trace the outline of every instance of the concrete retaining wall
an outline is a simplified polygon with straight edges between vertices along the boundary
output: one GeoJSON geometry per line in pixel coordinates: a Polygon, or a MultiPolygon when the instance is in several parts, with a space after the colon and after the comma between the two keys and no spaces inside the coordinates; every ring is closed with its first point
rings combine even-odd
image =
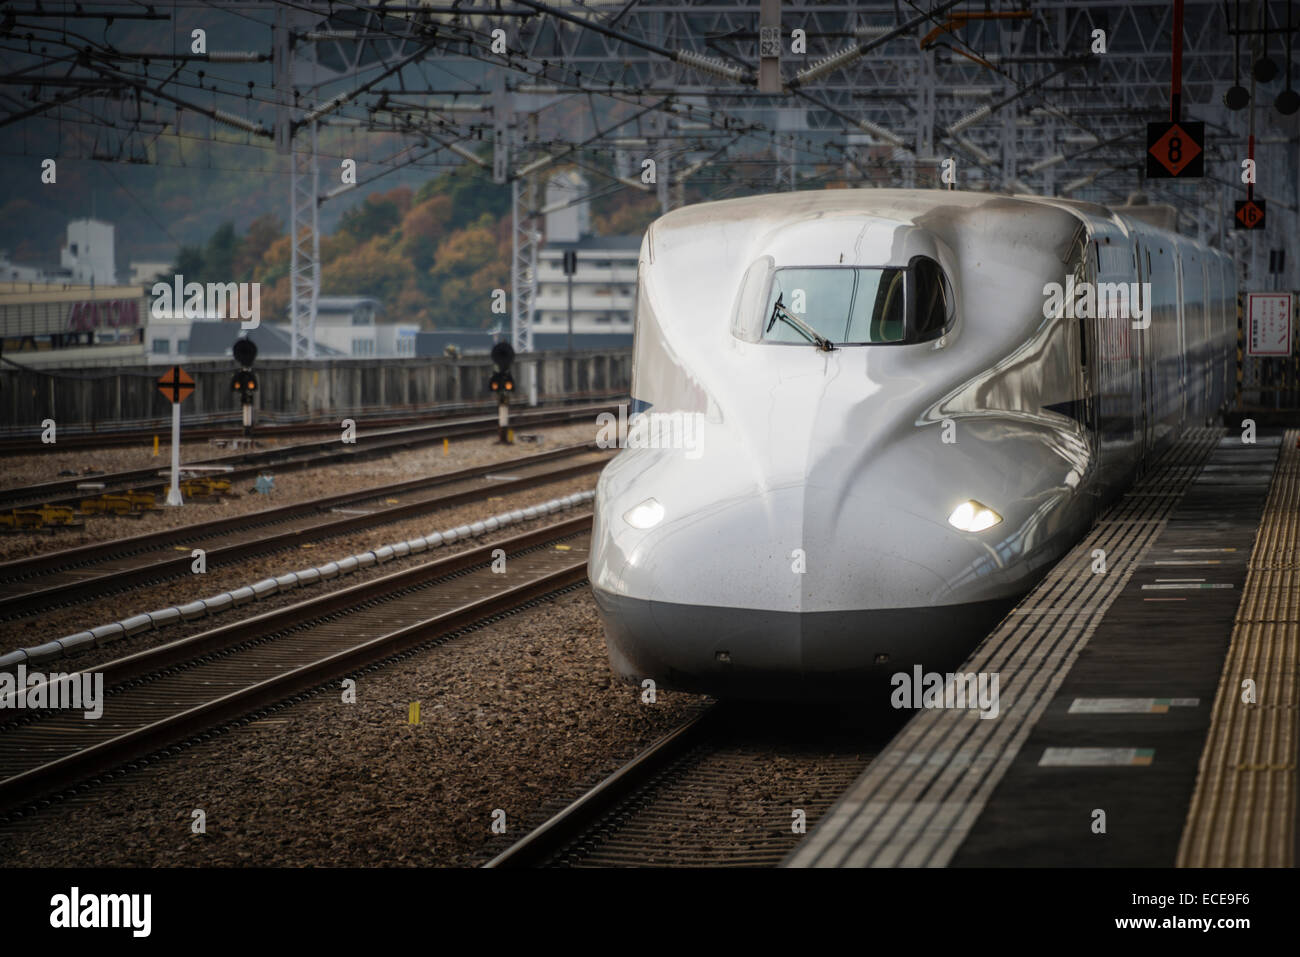
{"type": "MultiPolygon", "coordinates": [[[[383,410],[413,411],[439,404],[485,399],[492,368],[487,356],[298,361],[270,360],[255,364],[259,388],[257,409],[289,416],[315,416],[383,410]]],[[[20,369],[6,363],[0,366],[0,424],[13,428],[35,428],[48,417],[62,427],[170,418],[170,405],[156,387],[156,381],[170,366],[143,365],[113,369],[20,369]]],[[[626,392],[630,387],[631,349],[604,352],[538,353],[517,357],[513,370],[518,391],[515,406],[526,402],[529,367],[537,366],[539,402],[575,393],[626,392]]],[[[196,382],[195,392],[182,404],[183,417],[239,413],[239,400],[229,387],[236,367],[232,360],[193,360],[180,363],[196,382]]],[[[21,363],[21,353],[11,357],[21,363]]]]}

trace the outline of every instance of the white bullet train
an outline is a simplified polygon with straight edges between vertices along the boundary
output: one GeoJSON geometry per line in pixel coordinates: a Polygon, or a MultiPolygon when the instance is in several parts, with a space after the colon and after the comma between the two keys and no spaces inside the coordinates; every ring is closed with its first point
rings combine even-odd
{"type": "Polygon", "coordinates": [[[615,672],[632,682],[740,697],[841,696],[900,670],[950,671],[1088,529],[1102,505],[1129,484],[1152,456],[1186,427],[1207,422],[1224,407],[1235,370],[1236,276],[1230,257],[1139,219],[1143,206],[1110,208],[1069,200],[956,191],[859,189],[785,193],[701,204],[670,212],[649,227],[640,250],[631,412],[623,448],[599,477],[589,574],[615,672]]]}

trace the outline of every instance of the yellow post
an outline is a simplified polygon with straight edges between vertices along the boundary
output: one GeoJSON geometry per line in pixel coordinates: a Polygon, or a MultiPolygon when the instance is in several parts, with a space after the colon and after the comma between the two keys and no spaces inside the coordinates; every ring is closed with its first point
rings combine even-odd
{"type": "Polygon", "coordinates": [[[420,702],[412,702],[409,706],[409,713],[408,720],[409,724],[416,725],[420,723],[420,702]]]}
{"type": "Polygon", "coordinates": [[[449,454],[449,439],[444,436],[443,447],[443,451],[445,457],[449,454]]]}
{"type": "Polygon", "coordinates": [[[159,436],[155,434],[153,438],[153,456],[156,457],[159,455],[159,436]]]}

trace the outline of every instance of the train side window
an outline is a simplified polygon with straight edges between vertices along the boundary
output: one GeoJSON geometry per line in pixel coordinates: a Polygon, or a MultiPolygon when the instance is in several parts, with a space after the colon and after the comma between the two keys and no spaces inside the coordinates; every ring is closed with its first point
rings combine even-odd
{"type": "MultiPolygon", "coordinates": [[[[1072,258],[1070,271],[1074,277],[1076,290],[1082,288],[1085,283],[1092,283],[1095,272],[1093,259],[1089,252],[1088,244],[1082,243],[1076,247],[1076,253],[1072,258]]],[[[1079,348],[1079,362],[1081,367],[1087,369],[1089,360],[1088,348],[1087,321],[1080,315],[1075,321],[1078,330],[1079,348]]]]}
{"type": "Polygon", "coordinates": [[[1145,277],[1142,270],[1143,262],[1143,250],[1140,242],[1135,241],[1134,249],[1135,253],[1135,266],[1138,282],[1136,287],[1137,299],[1134,305],[1139,313],[1150,306],[1145,297],[1145,277]]]}
{"type": "Polygon", "coordinates": [[[762,338],[763,320],[763,307],[774,272],[774,259],[770,256],[763,256],[750,265],[744,276],[734,305],[731,325],[733,335],[745,342],[758,342],[762,338]]]}
{"type": "Polygon", "coordinates": [[[909,341],[918,342],[936,338],[943,334],[955,314],[955,303],[952,289],[940,265],[934,260],[927,257],[914,257],[910,265],[912,327],[909,341]]]}

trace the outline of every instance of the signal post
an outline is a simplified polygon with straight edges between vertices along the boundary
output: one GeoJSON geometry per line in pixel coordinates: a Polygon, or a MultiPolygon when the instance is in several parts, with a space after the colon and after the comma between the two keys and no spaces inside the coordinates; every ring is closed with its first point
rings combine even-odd
{"type": "Polygon", "coordinates": [[[499,443],[510,444],[511,440],[509,425],[509,398],[514,388],[514,382],[510,369],[515,354],[512,346],[508,342],[502,341],[495,344],[490,352],[493,365],[493,372],[490,382],[490,390],[496,394],[498,403],[499,443]]]}
{"type": "Polygon", "coordinates": [[[170,485],[166,500],[167,506],[182,506],[183,500],[179,485],[180,423],[181,402],[194,391],[194,380],[178,365],[173,367],[158,380],[158,388],[171,403],[172,412],[171,459],[171,476],[170,485]]]}
{"type": "Polygon", "coordinates": [[[244,436],[250,439],[254,422],[253,399],[258,386],[256,377],[251,369],[257,354],[257,346],[249,339],[243,336],[234,343],[232,350],[235,359],[242,368],[232,378],[232,391],[240,396],[244,436]]]}

